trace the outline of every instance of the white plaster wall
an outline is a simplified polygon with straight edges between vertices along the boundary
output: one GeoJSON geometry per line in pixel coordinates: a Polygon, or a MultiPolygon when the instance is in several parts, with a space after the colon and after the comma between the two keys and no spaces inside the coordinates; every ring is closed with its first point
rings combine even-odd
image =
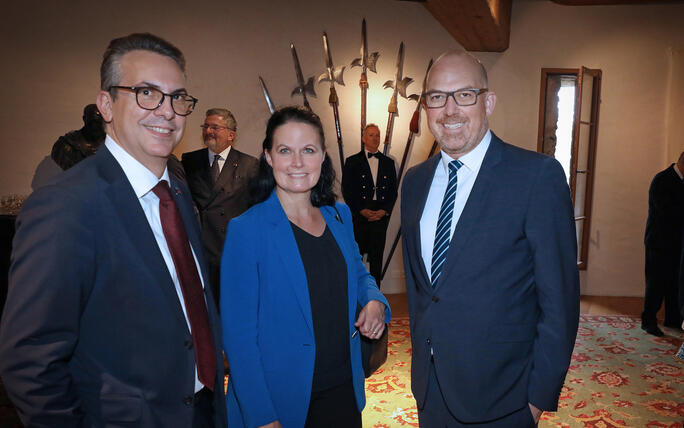
{"type": "MultiPolygon", "coordinates": [[[[600,295],[643,296],[643,235],[647,213],[648,187],[653,176],[674,161],[669,153],[680,153],[684,148],[681,132],[670,139],[669,145],[679,147],[668,150],[666,123],[666,99],[671,96],[670,91],[682,91],[668,82],[671,67],[670,48],[684,47],[684,4],[673,5],[569,7],[539,0],[514,2],[510,48],[502,54],[487,53],[479,55],[490,70],[490,86],[496,90],[499,97],[496,111],[491,124],[495,132],[512,143],[532,150],[536,150],[540,81],[540,68],[545,67],[579,67],[600,68],[603,73],[591,238],[587,271],[581,273],[582,294],[600,295]]],[[[681,118],[669,121],[672,125],[681,127],[681,118]]]]}
{"type": "MultiPolygon", "coordinates": [[[[101,55],[110,39],[136,31],[150,31],[169,39],[184,51],[188,64],[188,89],[201,100],[196,113],[189,117],[185,136],[175,154],[201,147],[199,129],[205,108],[224,105],[235,113],[239,129],[238,149],[258,156],[268,114],[256,77],[262,74],[277,105],[301,102],[289,94],[296,83],[288,43],[295,42],[305,77],[323,72],[322,30],[328,32],[335,64],[349,64],[359,51],[361,18],[368,19],[369,50],[381,52],[377,74],[370,73],[368,120],[378,123],[384,135],[390,91],[381,89],[383,81],[392,79],[397,48],[402,39],[406,45],[405,74],[416,79],[409,92],[418,92],[428,59],[458,45],[419,3],[389,0],[331,2],[307,0],[291,2],[257,0],[248,2],[200,0],[192,2],[175,0],[141,2],[129,0],[107,3],[37,0],[22,2],[3,2],[3,24],[0,28],[0,81],[4,82],[0,118],[0,193],[29,193],[36,168],[46,158],[56,137],[81,126],[82,106],[93,101],[98,90],[101,55]]],[[[646,216],[648,184],[655,173],[670,164],[667,147],[682,146],[681,136],[671,134],[666,144],[665,98],[668,87],[668,49],[684,46],[684,5],[567,7],[541,0],[516,0],[513,7],[511,46],[505,53],[476,53],[490,70],[490,85],[498,94],[498,105],[491,122],[496,133],[509,142],[532,150],[536,149],[540,68],[584,66],[604,70],[589,268],[582,275],[582,291],[590,295],[643,295],[643,230],[646,216]]],[[[345,71],[346,86],[338,89],[346,157],[359,150],[359,68],[345,71]]],[[[313,108],[322,117],[326,131],[328,148],[335,164],[339,163],[327,86],[315,85],[319,98],[310,100],[313,108]]],[[[392,154],[400,161],[415,103],[401,100],[394,133],[392,154]]],[[[403,291],[402,267],[400,250],[394,257],[382,290],[389,293],[403,291]]],[[[414,164],[424,159],[433,139],[422,122],[422,134],[416,139],[410,163],[414,164]]],[[[394,215],[388,235],[393,236],[399,219],[394,215]]]]}

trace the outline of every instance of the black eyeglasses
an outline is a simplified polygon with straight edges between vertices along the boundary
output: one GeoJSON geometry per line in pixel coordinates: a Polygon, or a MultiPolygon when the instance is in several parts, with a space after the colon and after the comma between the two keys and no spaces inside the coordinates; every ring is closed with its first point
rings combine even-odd
{"type": "Polygon", "coordinates": [[[109,87],[108,91],[111,92],[112,89],[120,89],[135,92],[137,104],[143,109],[148,110],[155,110],[163,104],[165,97],[169,97],[173,111],[180,116],[186,116],[192,113],[198,101],[198,99],[184,93],[177,93],[167,94],[156,88],[146,86],[136,87],[115,85],[109,87]]]}
{"type": "Polygon", "coordinates": [[[474,89],[464,89],[450,92],[436,91],[429,91],[423,94],[423,98],[425,107],[430,109],[437,108],[441,108],[445,106],[449,97],[452,97],[457,105],[462,106],[469,106],[477,103],[478,95],[487,92],[488,88],[482,88],[478,89],[472,88],[474,89]]]}
{"type": "Polygon", "coordinates": [[[217,132],[223,130],[230,130],[234,131],[234,129],[225,126],[211,125],[204,124],[199,127],[205,131],[209,130],[215,132],[217,132]]]}

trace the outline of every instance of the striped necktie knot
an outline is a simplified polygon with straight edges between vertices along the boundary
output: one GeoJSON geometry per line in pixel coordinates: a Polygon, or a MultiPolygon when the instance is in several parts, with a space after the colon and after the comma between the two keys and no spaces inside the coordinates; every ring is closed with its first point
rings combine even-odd
{"type": "Polygon", "coordinates": [[[457,188],[457,172],[463,164],[460,160],[454,160],[448,163],[449,175],[449,179],[446,191],[444,195],[439,214],[433,247],[431,270],[431,282],[433,287],[436,286],[438,280],[441,274],[442,267],[445,262],[450,242],[451,229],[451,225],[453,214],[455,197],[457,188]]]}

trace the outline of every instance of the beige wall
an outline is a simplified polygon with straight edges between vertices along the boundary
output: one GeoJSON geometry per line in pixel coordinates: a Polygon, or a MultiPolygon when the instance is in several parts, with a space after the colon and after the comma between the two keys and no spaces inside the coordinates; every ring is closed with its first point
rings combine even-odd
{"type": "MultiPolygon", "coordinates": [[[[643,234],[647,212],[648,188],[652,177],[674,160],[672,153],[684,151],[683,133],[671,134],[670,143],[666,141],[666,100],[673,96],[681,102],[681,82],[678,90],[670,81],[671,57],[670,48],[684,48],[684,32],[681,25],[684,20],[684,5],[576,7],[561,6],[545,1],[514,2],[510,49],[502,54],[479,54],[491,71],[490,85],[499,95],[497,110],[492,121],[492,128],[510,142],[534,150],[536,146],[540,79],[539,70],[543,67],[585,67],[602,69],[603,75],[592,225],[588,269],[581,274],[583,294],[643,296],[643,234]]],[[[681,115],[670,122],[681,129],[681,115]]],[[[679,82],[682,80],[680,61],[679,82]]]]}
{"type": "MultiPolygon", "coordinates": [[[[390,91],[381,89],[383,81],[393,78],[393,68],[399,41],[406,42],[405,74],[416,79],[409,92],[418,92],[427,61],[446,49],[459,46],[419,4],[389,0],[329,2],[308,0],[293,2],[269,1],[236,2],[203,0],[192,2],[175,0],[142,2],[126,0],[106,4],[82,1],[32,1],[3,5],[1,82],[5,82],[0,120],[0,193],[29,193],[36,168],[45,159],[58,135],[80,127],[82,106],[93,101],[99,85],[98,69],[102,53],[109,39],[135,31],[151,31],[171,40],[185,52],[188,62],[189,90],[201,100],[196,113],[190,116],[185,137],[176,154],[201,147],[198,130],[205,108],[225,105],[235,113],[239,129],[238,149],[257,156],[268,114],[256,77],[262,74],[277,105],[301,102],[289,95],[296,82],[288,45],[295,42],[306,77],[323,72],[322,30],[328,31],[335,64],[349,64],[359,53],[361,17],[367,18],[370,50],[381,52],[377,74],[370,73],[369,120],[379,124],[384,135],[390,91]]],[[[668,48],[683,48],[684,5],[600,7],[564,7],[542,0],[514,1],[510,50],[500,54],[477,54],[490,69],[490,85],[500,97],[491,124],[497,135],[519,146],[536,149],[540,67],[577,67],[581,65],[602,69],[604,74],[589,267],[582,277],[582,288],[586,294],[637,295],[643,294],[643,230],[646,214],[648,185],[653,175],[670,163],[670,155],[683,145],[680,135],[665,131],[665,100],[668,88],[680,88],[668,77],[672,62],[668,48]]],[[[345,70],[346,87],[339,88],[346,157],[359,149],[359,68],[345,70]]],[[[338,160],[331,109],[327,106],[327,86],[315,85],[319,97],[311,101],[313,109],[323,117],[329,149],[336,165],[338,160]]],[[[399,159],[408,135],[407,125],[415,104],[402,99],[395,127],[393,154],[399,159]]],[[[401,261],[396,255],[382,289],[389,293],[403,290],[401,261]]],[[[423,123],[423,133],[415,142],[411,164],[424,159],[432,140],[423,123]]],[[[395,216],[389,229],[392,236],[399,218],[395,216]]]]}

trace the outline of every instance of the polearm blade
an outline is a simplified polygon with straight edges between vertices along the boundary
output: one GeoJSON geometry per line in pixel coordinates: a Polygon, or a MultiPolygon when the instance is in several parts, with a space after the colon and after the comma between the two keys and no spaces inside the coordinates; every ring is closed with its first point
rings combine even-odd
{"type": "MultiPolygon", "coordinates": [[[[409,125],[409,134],[402,158],[398,174],[397,182],[400,186],[404,171],[414,138],[419,131],[419,124],[420,112],[422,108],[422,99],[427,87],[427,78],[430,70],[433,64],[433,59],[430,60],[426,70],[423,82],[421,94],[419,96],[415,94],[408,97],[410,99],[417,100],[417,105],[409,125]]],[[[381,279],[384,277],[397,246],[401,235],[401,228],[399,228],[394,239],[381,273],[381,279]]],[[[436,147],[437,142],[435,140],[429,154],[428,158],[432,155],[436,147]]]]}
{"type": "Polygon", "coordinates": [[[426,90],[427,78],[433,63],[433,59],[430,59],[424,78],[421,92],[419,96],[414,94],[408,98],[417,100],[417,105],[410,122],[409,127],[409,134],[402,158],[398,174],[397,183],[401,181],[411,147],[415,136],[419,131],[419,122],[423,96],[426,90]]]}
{"type": "Polygon", "coordinates": [[[404,45],[401,41],[396,63],[395,80],[385,82],[382,88],[393,88],[393,93],[388,106],[388,118],[383,151],[385,155],[389,154],[391,143],[391,139],[395,116],[398,115],[397,101],[398,95],[408,98],[406,94],[406,89],[414,79],[408,77],[402,78],[402,74],[404,55],[404,45]]]}
{"type": "Polygon", "coordinates": [[[298,85],[292,92],[291,96],[298,94],[302,95],[304,105],[307,109],[311,110],[307,97],[307,93],[315,98],[316,96],[313,83],[313,77],[310,77],[306,84],[304,80],[303,74],[295,47],[293,43],[291,43],[290,46],[294,64],[298,85]]]}
{"type": "Polygon", "coordinates": [[[259,80],[264,96],[270,112],[272,115],[276,110],[276,108],[271,98],[265,83],[262,77],[260,76],[259,75],[259,80]]]}
{"type": "MultiPolygon", "coordinates": [[[[361,137],[363,137],[363,132],[366,126],[367,98],[368,81],[367,78],[367,69],[369,69],[373,72],[376,72],[375,65],[380,53],[374,52],[369,56],[368,52],[366,28],[366,21],[364,17],[362,24],[362,34],[361,57],[353,60],[350,67],[360,66],[362,69],[359,85],[361,90],[361,137]]],[[[363,142],[361,142],[361,148],[363,151],[363,142]]]]}
{"type": "Polygon", "coordinates": [[[344,66],[340,69],[336,69],[334,68],[327,35],[324,31],[323,36],[322,35],[325,55],[326,67],[326,73],[325,73],[319,77],[319,83],[325,81],[329,81],[330,87],[329,103],[333,110],[338,145],[340,158],[340,168],[344,167],[344,157],[343,144],[339,114],[339,108],[338,110],[339,100],[334,85],[335,82],[344,85],[343,78],[344,66]]]}

